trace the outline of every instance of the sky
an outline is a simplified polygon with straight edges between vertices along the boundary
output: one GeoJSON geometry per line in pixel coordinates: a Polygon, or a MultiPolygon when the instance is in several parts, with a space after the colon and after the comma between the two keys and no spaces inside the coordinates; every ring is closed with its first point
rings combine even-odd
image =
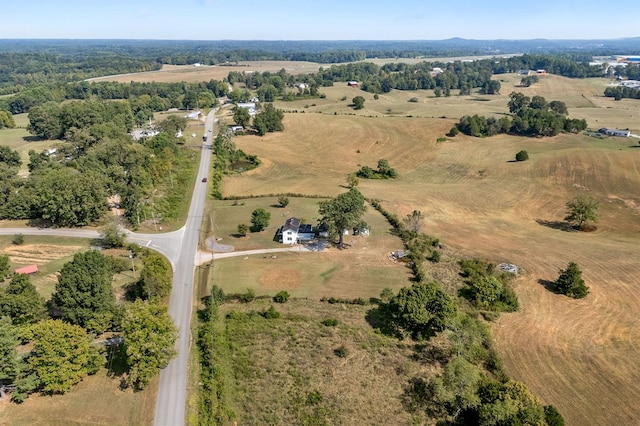
{"type": "Polygon", "coordinates": [[[331,0],[127,0],[0,0],[0,38],[114,39],[211,40],[440,40],[455,37],[471,39],[610,39],[640,36],[640,27],[632,22],[637,15],[637,0],[618,0],[611,2],[600,0],[354,0],[347,1],[331,0]]]}

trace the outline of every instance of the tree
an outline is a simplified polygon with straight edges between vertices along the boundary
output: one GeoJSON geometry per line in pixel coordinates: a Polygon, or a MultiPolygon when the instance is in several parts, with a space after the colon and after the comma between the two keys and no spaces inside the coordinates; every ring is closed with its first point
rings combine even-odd
{"type": "Polygon", "coordinates": [[[245,224],[239,224],[237,227],[237,231],[240,236],[246,236],[249,229],[247,225],[245,224]]]}
{"type": "Polygon", "coordinates": [[[558,278],[553,284],[554,290],[560,293],[571,297],[577,299],[586,297],[589,292],[589,289],[582,278],[582,273],[578,266],[575,262],[570,262],[565,270],[561,270],[558,278]]]}
{"type": "Polygon", "coordinates": [[[510,113],[518,113],[520,110],[528,108],[531,101],[531,99],[523,94],[519,92],[513,92],[509,95],[510,99],[508,103],[508,106],[510,113]]]}
{"type": "Polygon", "coordinates": [[[591,197],[579,196],[571,200],[566,203],[567,211],[564,220],[574,224],[577,229],[581,230],[588,225],[589,222],[597,223],[599,221],[599,217],[597,211],[599,203],[591,197]]]}
{"type": "Polygon", "coordinates": [[[33,183],[37,195],[33,206],[39,217],[50,221],[54,225],[71,227],[88,225],[102,216],[107,210],[107,195],[103,185],[104,178],[92,171],[80,172],[69,167],[62,167],[37,176],[33,183]]]}
{"type": "Polygon", "coordinates": [[[29,371],[35,373],[39,380],[42,391],[49,394],[66,393],[74,385],[81,381],[86,375],[95,373],[105,361],[104,356],[100,355],[96,347],[89,342],[85,330],[78,326],[65,323],[59,320],[45,320],[31,326],[30,333],[34,344],[27,362],[29,371]]]}
{"type": "Polygon", "coordinates": [[[171,291],[173,275],[171,265],[165,257],[157,253],[153,252],[144,256],[143,261],[143,268],[141,274],[141,278],[143,297],[150,299],[153,298],[163,298],[169,295],[171,291]]]}
{"type": "Polygon", "coordinates": [[[156,303],[137,300],[126,308],[123,324],[123,333],[128,369],[127,384],[137,389],[143,389],[160,370],[168,365],[169,361],[176,356],[175,344],[178,334],[177,330],[168,314],[166,307],[156,303]]]}
{"type": "Polygon", "coordinates": [[[30,281],[29,276],[25,274],[14,274],[7,288],[4,292],[0,291],[0,312],[11,317],[12,321],[14,325],[20,325],[34,323],[46,317],[46,311],[44,298],[38,293],[35,287],[30,281]]]}
{"type": "Polygon", "coordinates": [[[357,96],[352,99],[352,101],[354,109],[359,110],[364,108],[365,99],[361,96],[357,96]]]}
{"type": "Polygon", "coordinates": [[[565,103],[561,101],[553,101],[549,102],[548,106],[550,110],[563,115],[567,115],[568,113],[567,107],[565,103]]]}
{"type": "Polygon", "coordinates": [[[248,109],[241,107],[236,105],[233,110],[233,119],[236,124],[242,126],[246,128],[249,124],[251,119],[248,109]]]}
{"type": "Polygon", "coordinates": [[[54,292],[51,298],[51,303],[54,315],[59,317],[67,322],[84,327],[90,331],[100,333],[109,327],[115,302],[115,299],[111,283],[112,279],[112,272],[107,258],[98,251],[92,250],[75,254],[73,260],[62,266],[54,292]]]}
{"type": "Polygon", "coordinates": [[[279,197],[278,200],[278,205],[282,208],[284,208],[288,206],[289,202],[289,198],[287,197],[279,197]]]}
{"type": "Polygon", "coordinates": [[[8,255],[0,255],[0,281],[3,281],[7,276],[10,270],[9,257],[8,255]]]}
{"type": "Polygon", "coordinates": [[[343,193],[332,199],[320,202],[319,213],[320,217],[319,222],[327,224],[330,235],[335,236],[339,236],[339,247],[344,249],[344,230],[353,228],[359,223],[366,210],[365,200],[362,194],[356,188],[352,188],[348,192],[343,193]]]}
{"type": "Polygon", "coordinates": [[[359,184],[359,179],[356,173],[349,173],[351,174],[347,175],[346,182],[349,189],[354,188],[356,188],[359,184]]]}
{"type": "Polygon", "coordinates": [[[269,225],[271,214],[263,209],[259,208],[252,212],[251,222],[252,224],[252,232],[259,232],[264,230],[269,225]]]}
{"type": "Polygon", "coordinates": [[[515,157],[515,160],[519,162],[528,160],[529,158],[528,153],[526,150],[522,150],[518,152],[515,157]]]}
{"type": "Polygon", "coordinates": [[[15,128],[16,124],[12,114],[10,113],[12,112],[0,110],[0,129],[7,128],[15,128]]]}
{"type": "Polygon", "coordinates": [[[5,315],[0,318],[0,387],[4,382],[12,383],[19,374],[20,368],[19,358],[16,349],[19,343],[18,334],[18,330],[12,323],[11,319],[5,315]]]}
{"type": "Polygon", "coordinates": [[[254,116],[253,125],[256,129],[259,136],[262,136],[269,132],[281,131],[285,129],[282,120],[285,114],[280,110],[276,109],[271,103],[265,103],[260,112],[254,116]]]}
{"type": "Polygon", "coordinates": [[[403,220],[404,223],[408,230],[417,234],[419,233],[422,227],[424,222],[424,218],[421,211],[414,210],[412,213],[407,215],[403,220]]]}
{"type": "Polygon", "coordinates": [[[389,302],[388,307],[393,322],[396,328],[409,334],[416,339],[427,339],[444,329],[446,324],[456,317],[457,311],[456,302],[435,283],[418,282],[409,287],[402,288],[396,296],[389,302]]]}
{"type": "Polygon", "coordinates": [[[480,399],[478,395],[478,391],[481,375],[477,367],[469,362],[464,357],[456,356],[446,366],[442,376],[433,380],[432,388],[434,389],[435,402],[442,404],[447,412],[453,419],[457,419],[462,412],[475,409],[480,406],[480,399]]]}
{"type": "Polygon", "coordinates": [[[5,163],[5,166],[11,167],[18,168],[23,164],[20,158],[20,154],[16,151],[8,147],[9,146],[0,145],[0,163],[5,163]]]}
{"type": "Polygon", "coordinates": [[[103,228],[101,232],[101,238],[107,248],[119,248],[124,247],[126,235],[124,231],[122,231],[115,221],[111,220],[103,228]]]}

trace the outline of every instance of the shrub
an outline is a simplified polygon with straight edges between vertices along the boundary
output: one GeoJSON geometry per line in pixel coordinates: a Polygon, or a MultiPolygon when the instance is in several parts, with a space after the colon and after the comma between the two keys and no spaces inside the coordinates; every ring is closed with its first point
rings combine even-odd
{"type": "Polygon", "coordinates": [[[333,318],[328,318],[324,320],[323,319],[322,324],[325,326],[329,327],[333,327],[337,326],[339,322],[337,319],[333,318]]]}
{"type": "Polygon", "coordinates": [[[24,244],[24,235],[20,233],[15,235],[14,236],[12,240],[12,244],[16,245],[20,245],[24,244]]]}
{"type": "Polygon", "coordinates": [[[264,318],[269,319],[276,319],[280,318],[280,313],[275,309],[273,305],[271,305],[262,315],[264,318]]]}
{"type": "Polygon", "coordinates": [[[343,345],[342,345],[335,349],[334,348],[334,353],[337,357],[342,358],[344,358],[348,356],[349,352],[348,348],[343,345]]]}
{"type": "Polygon", "coordinates": [[[521,161],[525,161],[529,159],[528,152],[524,150],[522,150],[518,152],[515,157],[515,160],[519,162],[521,161]]]}
{"type": "Polygon", "coordinates": [[[420,100],[416,97],[411,97],[413,98],[410,98],[408,102],[416,103],[420,100]]]}
{"type": "Polygon", "coordinates": [[[242,294],[241,294],[239,298],[241,302],[246,303],[248,303],[254,300],[256,295],[255,296],[255,291],[252,289],[248,289],[246,293],[242,294]]]}
{"type": "Polygon", "coordinates": [[[434,263],[439,263],[441,258],[441,255],[439,251],[437,250],[433,250],[428,258],[428,260],[434,263]]]}
{"type": "Polygon", "coordinates": [[[279,292],[273,297],[273,301],[276,303],[286,303],[288,300],[290,296],[290,294],[286,291],[283,290],[279,292]]]}
{"type": "Polygon", "coordinates": [[[282,208],[286,208],[289,203],[289,198],[284,196],[278,198],[278,205],[282,208]]]}
{"type": "Polygon", "coordinates": [[[248,225],[244,224],[239,224],[237,227],[238,236],[239,235],[244,237],[245,236],[246,236],[249,229],[248,225]]]}
{"type": "Polygon", "coordinates": [[[439,143],[447,141],[447,138],[445,137],[440,137],[438,138],[437,138],[436,142],[439,143]]]}
{"type": "Polygon", "coordinates": [[[450,129],[450,131],[445,135],[448,137],[454,137],[458,135],[459,133],[459,129],[455,126],[450,129]]]}

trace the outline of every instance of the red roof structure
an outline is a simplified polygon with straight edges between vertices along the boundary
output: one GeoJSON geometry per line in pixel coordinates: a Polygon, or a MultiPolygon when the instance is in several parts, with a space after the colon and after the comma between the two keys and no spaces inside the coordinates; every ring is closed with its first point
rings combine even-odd
{"type": "Polygon", "coordinates": [[[29,265],[19,268],[15,269],[14,273],[19,274],[28,274],[26,275],[34,274],[38,272],[38,266],[35,264],[31,264],[33,265],[29,265]]]}

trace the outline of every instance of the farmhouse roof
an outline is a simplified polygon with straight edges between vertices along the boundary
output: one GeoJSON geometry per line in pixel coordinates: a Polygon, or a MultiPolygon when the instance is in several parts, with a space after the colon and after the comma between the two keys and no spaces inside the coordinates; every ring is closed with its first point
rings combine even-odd
{"type": "Polygon", "coordinates": [[[28,274],[26,275],[37,273],[38,271],[38,267],[36,264],[32,264],[19,268],[15,269],[14,273],[19,274],[28,274]]]}
{"type": "Polygon", "coordinates": [[[282,228],[282,232],[289,230],[297,233],[300,226],[300,220],[297,218],[293,217],[286,220],[284,225],[282,228]]]}

